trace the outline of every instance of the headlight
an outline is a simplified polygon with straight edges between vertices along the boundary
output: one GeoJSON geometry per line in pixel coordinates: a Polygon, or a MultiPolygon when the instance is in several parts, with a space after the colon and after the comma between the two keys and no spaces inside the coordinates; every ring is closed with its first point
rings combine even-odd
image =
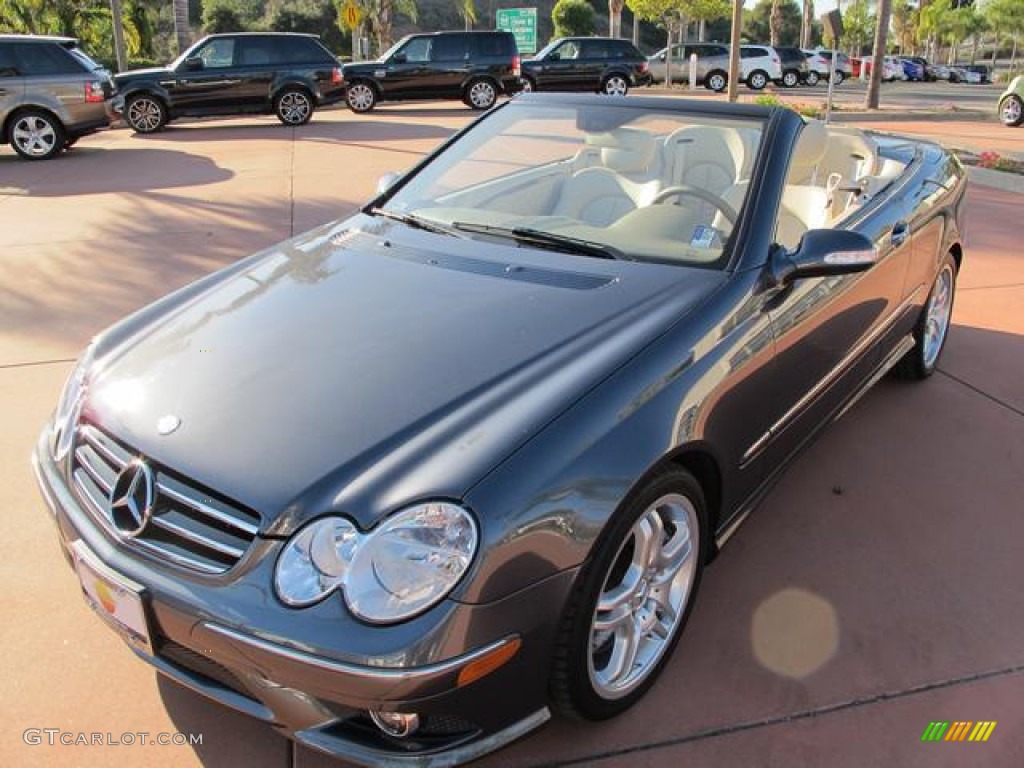
{"type": "Polygon", "coordinates": [[[51,455],[55,462],[60,462],[66,456],[71,445],[75,426],[84,397],[86,378],[93,360],[93,348],[91,344],[80,357],[75,367],[65,383],[53,420],[50,443],[51,455]]]}
{"type": "Polygon", "coordinates": [[[305,527],[290,539],[279,557],[275,571],[275,587],[282,602],[297,607],[312,605],[339,588],[351,612],[363,620],[374,623],[392,623],[413,617],[439,602],[453,589],[468,569],[477,548],[478,538],[475,522],[466,510],[447,502],[432,502],[412,507],[393,516],[369,534],[360,534],[351,523],[340,517],[323,518],[305,527]]]}

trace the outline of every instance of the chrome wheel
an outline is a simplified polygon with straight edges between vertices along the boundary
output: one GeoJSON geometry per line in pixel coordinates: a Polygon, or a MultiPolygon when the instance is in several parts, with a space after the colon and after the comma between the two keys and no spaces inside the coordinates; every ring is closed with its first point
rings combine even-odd
{"type": "Polygon", "coordinates": [[[1005,125],[1013,127],[1021,124],[1024,120],[1024,102],[1014,94],[1005,99],[1000,108],[1000,119],[1005,125]]]}
{"type": "Polygon", "coordinates": [[[535,87],[533,81],[529,78],[522,78],[522,92],[526,93],[535,92],[535,87]]]}
{"type": "Polygon", "coordinates": [[[923,333],[923,363],[926,368],[931,368],[935,363],[941,350],[948,331],[953,301],[954,271],[951,265],[945,263],[937,278],[925,311],[925,323],[923,333]]]}
{"type": "Polygon", "coordinates": [[[749,76],[747,83],[749,87],[755,90],[762,90],[767,84],[767,77],[763,72],[757,71],[749,76]]]}
{"type": "Polygon", "coordinates": [[[142,133],[151,133],[157,131],[163,126],[165,119],[165,111],[163,105],[155,99],[147,96],[141,96],[131,100],[126,111],[125,118],[129,125],[136,131],[142,133]]]}
{"type": "Polygon", "coordinates": [[[628,83],[624,77],[617,75],[613,75],[606,80],[603,87],[603,91],[606,95],[619,96],[623,96],[627,94],[628,90],[628,83]]]}
{"type": "Polygon", "coordinates": [[[798,75],[794,72],[786,72],[783,76],[783,85],[788,88],[793,88],[798,84],[799,80],[798,75]]]}
{"type": "Polygon", "coordinates": [[[347,103],[354,112],[365,112],[369,111],[374,107],[376,100],[376,95],[372,87],[365,83],[354,83],[348,87],[347,94],[347,103]]]}
{"type": "Polygon", "coordinates": [[[844,81],[845,77],[844,73],[839,70],[834,70],[832,77],[834,85],[840,85],[844,81]]]}
{"type": "Polygon", "coordinates": [[[467,95],[467,99],[471,107],[480,110],[491,108],[496,100],[497,94],[495,87],[491,82],[484,80],[480,80],[471,85],[467,95]]]}
{"type": "Polygon", "coordinates": [[[813,70],[808,73],[806,80],[806,84],[813,87],[817,85],[820,79],[818,73],[813,70]]]}
{"type": "Polygon", "coordinates": [[[612,562],[600,591],[591,623],[588,666],[591,685],[603,699],[617,699],[627,695],[647,679],[671,644],[687,607],[697,571],[700,533],[696,508],[690,499],[680,494],[668,494],[655,501],[636,521],[612,562]]]}
{"type": "Polygon", "coordinates": [[[283,93],[278,99],[277,114],[282,123],[289,125],[301,125],[308,122],[312,114],[313,106],[310,97],[302,90],[290,90],[283,93]]]}
{"type": "Polygon", "coordinates": [[[45,159],[59,152],[63,145],[63,141],[60,137],[60,128],[52,119],[38,113],[27,113],[16,118],[10,132],[11,142],[18,154],[28,159],[45,159]]]}

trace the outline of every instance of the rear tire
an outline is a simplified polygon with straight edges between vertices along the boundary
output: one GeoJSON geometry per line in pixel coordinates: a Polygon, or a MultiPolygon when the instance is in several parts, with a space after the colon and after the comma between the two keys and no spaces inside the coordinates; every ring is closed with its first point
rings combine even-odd
{"type": "Polygon", "coordinates": [[[309,122],[313,114],[315,107],[310,93],[303,88],[291,87],[282,90],[274,100],[274,112],[281,123],[288,126],[300,126],[309,122]]]}
{"type": "Polygon", "coordinates": [[[601,92],[606,95],[619,96],[623,96],[627,95],[629,88],[629,84],[627,80],[624,76],[617,74],[612,74],[605,78],[601,86],[601,92]]]}
{"type": "Polygon", "coordinates": [[[922,380],[932,375],[936,369],[938,362],[945,347],[955,295],[955,287],[957,275],[957,264],[952,254],[947,253],[942,261],[927,301],[913,332],[915,344],[893,369],[895,375],[899,378],[911,380],[922,380]]]}
{"type": "Polygon", "coordinates": [[[834,70],[833,75],[832,75],[835,86],[841,85],[845,78],[844,73],[840,70],[834,70]]]}
{"type": "Polygon", "coordinates": [[[61,122],[51,113],[37,109],[26,109],[16,113],[10,123],[8,131],[8,139],[18,155],[24,159],[36,161],[50,159],[59,153],[65,146],[65,130],[61,122]]]}
{"type": "Polygon", "coordinates": [[[479,79],[470,82],[467,86],[464,93],[464,102],[472,109],[481,111],[489,109],[494,105],[497,99],[497,89],[495,85],[492,81],[485,79],[479,79]]]}
{"type": "Polygon", "coordinates": [[[1016,127],[1020,125],[1024,122],[1024,102],[1020,97],[1015,94],[1011,94],[1002,101],[999,106],[999,116],[1003,124],[1009,127],[1016,127]]]}
{"type": "Polygon", "coordinates": [[[703,491],[694,477],[680,468],[668,468],[628,495],[596,543],[589,562],[580,573],[561,620],[551,675],[551,695],[554,706],[565,714],[587,720],[604,720],[623,712],[639,700],[653,684],[669,660],[694,603],[708,544],[708,520],[703,491]]]}
{"type": "Polygon", "coordinates": [[[346,93],[346,101],[351,111],[361,114],[370,112],[375,106],[378,100],[376,89],[370,83],[363,81],[356,81],[348,85],[346,93]]]}
{"type": "Polygon", "coordinates": [[[536,82],[530,77],[522,77],[522,92],[526,93],[537,92],[537,87],[536,82]]]}
{"type": "Polygon", "coordinates": [[[124,120],[135,132],[142,134],[150,134],[159,131],[166,125],[168,118],[168,112],[166,107],[160,99],[146,93],[133,96],[125,103],[124,120]]]}

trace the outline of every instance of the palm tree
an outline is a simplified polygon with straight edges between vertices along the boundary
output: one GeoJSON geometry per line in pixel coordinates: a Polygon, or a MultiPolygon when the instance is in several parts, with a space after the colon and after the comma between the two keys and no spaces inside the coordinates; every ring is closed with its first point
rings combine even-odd
{"type": "Polygon", "coordinates": [[[624,0],[608,0],[609,16],[609,37],[621,37],[621,15],[625,4],[624,0]]]}
{"type": "Polygon", "coordinates": [[[191,41],[190,30],[188,20],[188,0],[173,0],[174,29],[177,48],[177,52],[180,54],[188,47],[191,41]]]}

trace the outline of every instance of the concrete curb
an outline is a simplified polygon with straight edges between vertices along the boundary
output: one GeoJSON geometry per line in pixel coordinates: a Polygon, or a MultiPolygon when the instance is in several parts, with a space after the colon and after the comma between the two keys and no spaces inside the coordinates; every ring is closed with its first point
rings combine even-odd
{"type": "Polygon", "coordinates": [[[1024,175],[999,171],[972,166],[968,166],[967,170],[969,179],[971,183],[994,188],[1004,191],[1024,195],[1024,175]]]}

